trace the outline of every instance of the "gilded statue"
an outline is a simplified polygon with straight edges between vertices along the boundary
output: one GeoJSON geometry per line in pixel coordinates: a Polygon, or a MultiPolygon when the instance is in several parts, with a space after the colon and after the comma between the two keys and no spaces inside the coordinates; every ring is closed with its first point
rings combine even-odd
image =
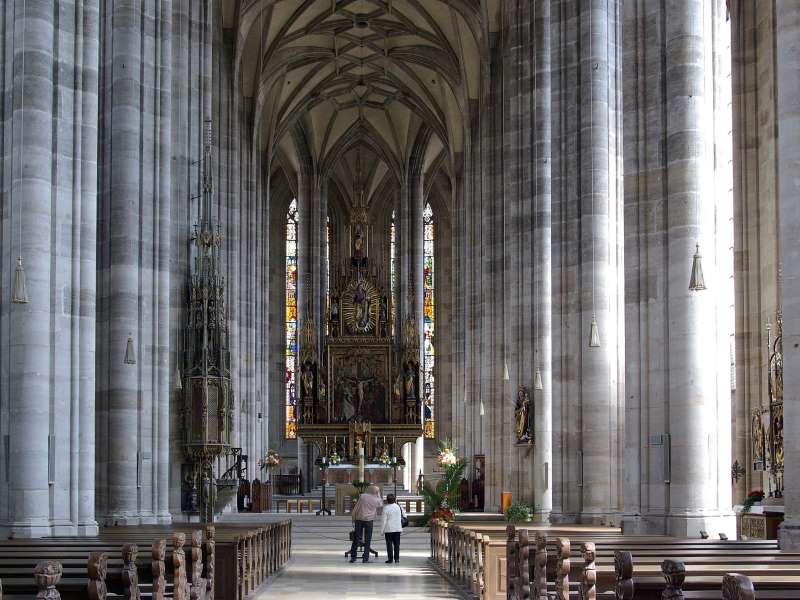
{"type": "Polygon", "coordinates": [[[525,387],[521,386],[518,391],[515,409],[515,428],[517,443],[530,443],[529,423],[530,401],[529,393],[525,387]]]}
{"type": "Polygon", "coordinates": [[[760,411],[756,410],[752,416],[752,443],[753,441],[752,456],[755,470],[764,470],[765,448],[765,434],[761,417],[760,411]]]}

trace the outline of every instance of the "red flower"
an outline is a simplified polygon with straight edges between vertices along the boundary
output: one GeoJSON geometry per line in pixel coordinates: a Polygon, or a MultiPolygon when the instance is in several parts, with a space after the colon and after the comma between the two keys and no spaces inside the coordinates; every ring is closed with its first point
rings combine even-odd
{"type": "Polygon", "coordinates": [[[763,500],[764,496],[764,492],[761,490],[753,490],[749,492],[747,497],[756,501],[760,501],[763,500]]]}

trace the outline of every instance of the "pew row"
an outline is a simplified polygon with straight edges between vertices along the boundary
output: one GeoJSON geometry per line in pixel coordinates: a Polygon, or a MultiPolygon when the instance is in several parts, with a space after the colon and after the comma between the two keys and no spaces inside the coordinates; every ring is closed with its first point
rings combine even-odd
{"type": "Polygon", "coordinates": [[[168,539],[157,539],[170,533],[168,529],[155,527],[119,528],[104,530],[99,538],[49,538],[42,540],[12,540],[0,543],[0,576],[6,585],[6,594],[13,592],[12,598],[34,597],[37,593],[31,574],[38,564],[51,559],[59,559],[58,588],[64,598],[85,598],[93,592],[99,597],[159,597],[157,589],[168,595],[185,599],[243,599],[282,567],[291,557],[291,521],[285,521],[254,529],[207,527],[205,540],[200,531],[190,531],[191,547],[183,551],[186,536],[185,532],[173,532],[168,539]],[[152,548],[153,562],[136,560],[138,545],[152,548]],[[165,557],[163,564],[158,558],[162,550],[165,557]]]}

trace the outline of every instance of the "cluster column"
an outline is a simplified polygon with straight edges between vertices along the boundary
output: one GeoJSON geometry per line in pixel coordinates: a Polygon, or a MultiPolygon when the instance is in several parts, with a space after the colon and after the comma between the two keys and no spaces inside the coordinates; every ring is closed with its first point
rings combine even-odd
{"type": "Polygon", "coordinates": [[[777,0],[775,19],[777,34],[776,52],[777,72],[778,165],[779,235],[783,279],[781,294],[781,303],[783,311],[784,387],[785,474],[785,519],[780,529],[780,544],[782,549],[794,552],[800,551],[800,436],[795,435],[800,429],[800,245],[797,241],[797,229],[800,224],[800,180],[797,175],[800,162],[800,74],[797,67],[800,62],[800,15],[794,2],[777,0]]]}

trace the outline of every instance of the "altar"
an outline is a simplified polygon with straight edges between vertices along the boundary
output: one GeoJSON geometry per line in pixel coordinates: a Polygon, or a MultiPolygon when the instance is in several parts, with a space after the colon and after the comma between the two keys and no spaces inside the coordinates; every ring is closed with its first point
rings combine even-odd
{"type": "Polygon", "coordinates": [[[303,440],[317,446],[322,467],[331,483],[349,483],[358,479],[358,462],[363,461],[366,481],[370,483],[392,483],[393,469],[386,464],[402,467],[402,444],[416,441],[423,433],[422,395],[420,385],[420,330],[412,312],[408,315],[398,336],[394,335],[392,320],[392,296],[382,287],[380,273],[370,263],[368,255],[370,228],[365,207],[360,203],[354,208],[349,230],[350,258],[344,265],[332,266],[326,322],[318,326],[310,312],[305,315],[298,331],[299,355],[296,377],[298,382],[297,433],[303,440]]]}
{"type": "MultiPolygon", "coordinates": [[[[332,484],[349,484],[359,479],[359,468],[357,464],[341,464],[343,465],[332,466],[327,468],[327,483],[332,484]]],[[[394,483],[393,474],[393,469],[387,466],[372,464],[366,464],[364,478],[372,484],[385,485],[394,483]]],[[[397,478],[402,480],[402,468],[398,468],[397,478]]]]}

